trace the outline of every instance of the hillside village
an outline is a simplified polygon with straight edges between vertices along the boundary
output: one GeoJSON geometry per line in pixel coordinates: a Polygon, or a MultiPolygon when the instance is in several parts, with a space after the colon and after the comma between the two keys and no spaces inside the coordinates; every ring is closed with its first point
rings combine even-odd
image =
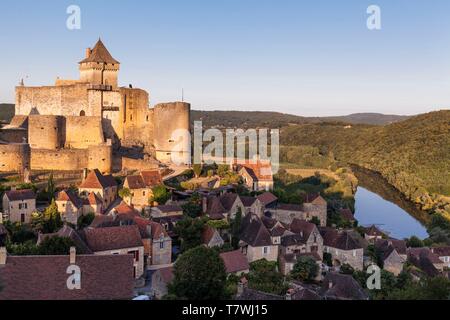
{"type": "Polygon", "coordinates": [[[364,300],[380,298],[380,290],[374,292],[366,288],[366,269],[374,263],[382,268],[382,286],[395,283],[399,286],[448,277],[450,264],[450,246],[425,247],[411,240],[394,239],[376,226],[359,226],[350,208],[339,208],[339,226],[330,216],[330,207],[325,196],[319,193],[307,193],[296,203],[283,203],[274,193],[274,176],[267,173],[268,164],[258,160],[255,164],[195,166],[177,177],[165,176],[160,170],[142,171],[122,176],[105,174],[98,170],[84,171],[81,184],[59,187],[50,174],[46,186],[38,187],[32,183],[15,185],[3,191],[0,230],[0,300],[29,299],[93,299],[97,300],[174,299],[299,300],[364,300]],[[220,283],[221,291],[218,295],[211,283],[220,283]]]}

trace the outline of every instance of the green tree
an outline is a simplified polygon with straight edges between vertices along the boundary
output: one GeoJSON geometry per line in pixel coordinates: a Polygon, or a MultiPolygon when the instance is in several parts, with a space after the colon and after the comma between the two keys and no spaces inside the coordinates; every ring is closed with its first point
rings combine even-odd
{"type": "Polygon", "coordinates": [[[175,296],[180,299],[195,300],[218,300],[226,298],[226,273],[224,264],[217,251],[203,246],[199,246],[186,252],[179,257],[174,266],[174,280],[169,286],[169,295],[175,296]]]}
{"type": "Polygon", "coordinates": [[[118,193],[119,197],[123,198],[121,199],[130,198],[132,194],[130,190],[131,189],[126,188],[122,188],[118,193]]]}
{"type": "Polygon", "coordinates": [[[310,221],[312,223],[316,225],[316,226],[320,226],[320,219],[318,217],[314,216],[310,221]]]}
{"type": "Polygon", "coordinates": [[[191,201],[190,201],[183,205],[182,204],[183,213],[188,216],[192,218],[196,218],[201,216],[202,212],[202,208],[201,205],[191,201]]]}
{"type": "Polygon", "coordinates": [[[38,213],[33,215],[32,220],[32,224],[35,229],[44,233],[53,233],[59,230],[63,225],[61,217],[54,199],[52,201],[49,207],[47,207],[43,214],[38,213]]]}
{"type": "Polygon", "coordinates": [[[50,173],[47,183],[46,192],[48,196],[48,200],[51,201],[53,200],[55,195],[56,189],[53,176],[53,173],[50,173]]]}
{"type": "Polygon", "coordinates": [[[306,256],[302,256],[300,257],[299,257],[295,264],[291,274],[295,279],[303,281],[310,281],[314,280],[317,276],[318,275],[319,267],[313,258],[306,256]]]}
{"type": "Polygon", "coordinates": [[[277,271],[277,262],[270,262],[265,259],[261,259],[250,264],[250,272],[248,275],[249,287],[253,289],[269,293],[281,295],[286,294],[287,286],[284,282],[284,278],[282,274],[277,271]]]}
{"type": "Polygon", "coordinates": [[[192,168],[196,178],[200,177],[201,173],[202,175],[202,170],[203,168],[201,164],[194,164],[192,168]]]}
{"type": "Polygon", "coordinates": [[[85,215],[81,215],[78,219],[77,224],[77,228],[79,229],[83,229],[91,225],[93,221],[95,218],[95,214],[93,213],[89,213],[85,215]]]}
{"type": "Polygon", "coordinates": [[[156,186],[152,189],[153,195],[149,200],[151,201],[149,202],[156,202],[159,204],[165,204],[170,198],[170,194],[167,189],[164,185],[160,185],[156,186]]]}
{"type": "Polygon", "coordinates": [[[231,222],[231,241],[232,245],[236,250],[237,248],[238,250],[240,233],[242,225],[242,211],[240,207],[239,207],[236,214],[234,218],[231,222]]]}
{"type": "Polygon", "coordinates": [[[202,244],[201,236],[204,228],[205,223],[204,219],[197,219],[199,218],[194,219],[189,217],[185,217],[185,218],[177,223],[175,227],[175,232],[179,237],[181,242],[181,246],[180,248],[181,252],[185,252],[202,244]]]}
{"type": "Polygon", "coordinates": [[[75,247],[75,244],[72,239],[64,237],[59,237],[51,237],[46,239],[38,246],[38,250],[40,255],[68,255],[71,247],[75,247]]]}
{"type": "Polygon", "coordinates": [[[415,236],[410,237],[412,238],[407,239],[407,247],[417,248],[424,247],[424,244],[422,240],[415,236]]]}

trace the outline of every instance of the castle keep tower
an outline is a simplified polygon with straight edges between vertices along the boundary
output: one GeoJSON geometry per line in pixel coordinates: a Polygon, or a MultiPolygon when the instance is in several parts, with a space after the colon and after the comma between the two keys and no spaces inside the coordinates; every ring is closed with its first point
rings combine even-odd
{"type": "Polygon", "coordinates": [[[94,85],[99,85],[110,86],[114,89],[118,87],[118,72],[120,67],[120,63],[112,57],[101,40],[99,39],[93,49],[89,48],[86,49],[86,58],[79,63],[80,77],[80,81],[94,85]]]}

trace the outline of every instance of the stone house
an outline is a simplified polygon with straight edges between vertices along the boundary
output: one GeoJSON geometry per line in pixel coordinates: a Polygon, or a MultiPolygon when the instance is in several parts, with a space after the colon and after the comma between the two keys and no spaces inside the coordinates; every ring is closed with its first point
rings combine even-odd
{"type": "Polygon", "coordinates": [[[278,257],[278,246],[272,242],[272,238],[270,233],[263,223],[258,215],[252,214],[247,214],[242,222],[242,226],[239,244],[244,255],[246,255],[249,263],[263,259],[270,261],[277,261],[278,257]]]}
{"type": "Polygon", "coordinates": [[[356,270],[363,270],[364,249],[357,239],[356,240],[349,231],[338,231],[332,228],[320,228],[320,232],[323,238],[324,249],[324,253],[327,253],[331,255],[333,266],[339,269],[343,264],[347,264],[356,270]]]}
{"type": "Polygon", "coordinates": [[[85,179],[79,187],[79,192],[81,196],[87,197],[90,193],[94,193],[102,202],[103,208],[107,208],[117,199],[118,186],[116,181],[112,175],[103,175],[99,170],[95,169],[89,173],[85,179]]]}
{"type": "Polygon", "coordinates": [[[270,218],[266,216],[261,216],[261,220],[269,232],[271,236],[272,242],[275,245],[280,245],[282,237],[287,234],[292,234],[288,230],[285,225],[284,225],[280,222],[274,219],[270,218]]]}
{"type": "Polygon", "coordinates": [[[311,195],[306,197],[305,201],[302,205],[296,204],[289,204],[279,203],[273,208],[269,209],[269,214],[274,218],[286,224],[290,224],[295,219],[310,221],[316,218],[320,222],[320,226],[324,227],[327,223],[327,202],[318,194],[313,196],[311,195]]]}
{"type": "Polygon", "coordinates": [[[224,245],[224,241],[220,234],[218,230],[210,226],[205,226],[201,236],[202,243],[206,246],[210,248],[217,247],[221,247],[224,245]]]}
{"type": "Polygon", "coordinates": [[[379,239],[375,241],[374,247],[376,251],[380,256],[383,262],[383,267],[385,270],[394,274],[397,276],[402,272],[404,265],[407,259],[407,251],[406,242],[402,240],[392,239],[379,239]]]}
{"type": "Polygon", "coordinates": [[[126,225],[126,226],[95,228],[87,228],[83,230],[84,238],[88,247],[96,255],[133,255],[134,259],[133,264],[133,274],[136,279],[140,278],[144,273],[144,246],[139,229],[136,225],[126,225]]]}
{"type": "Polygon", "coordinates": [[[161,299],[166,295],[168,294],[168,286],[173,280],[174,276],[173,271],[173,267],[166,267],[157,270],[152,274],[151,289],[152,295],[157,299],[161,299]]]}
{"type": "Polygon", "coordinates": [[[175,216],[182,216],[183,214],[183,208],[177,205],[158,205],[160,206],[152,207],[151,210],[151,217],[153,218],[157,218],[175,216]]]}
{"type": "Polygon", "coordinates": [[[316,225],[303,220],[295,219],[288,228],[291,234],[284,235],[281,239],[280,254],[289,254],[296,253],[294,254],[305,253],[316,253],[321,257],[323,253],[323,249],[324,241],[316,225]]]}
{"type": "Polygon", "coordinates": [[[224,252],[220,254],[220,256],[224,263],[226,272],[228,275],[233,274],[239,276],[249,273],[250,269],[249,262],[248,264],[247,258],[239,249],[234,251],[224,252]]]}
{"type": "Polygon", "coordinates": [[[347,275],[338,273],[328,273],[325,277],[323,281],[322,288],[320,291],[320,295],[326,300],[369,300],[369,296],[359,284],[351,275],[347,275]]]}
{"type": "Polygon", "coordinates": [[[156,222],[152,221],[139,217],[135,217],[134,220],[138,226],[140,231],[142,240],[144,245],[144,254],[147,258],[147,266],[163,265],[171,264],[172,256],[172,240],[165,229],[162,225],[156,222]]]}
{"type": "Polygon", "coordinates": [[[122,255],[89,255],[77,254],[75,248],[71,248],[70,254],[58,256],[8,256],[5,248],[0,248],[0,270],[3,288],[0,292],[0,300],[108,300],[128,300],[133,298],[134,279],[133,274],[133,256],[128,254],[122,255]],[[68,290],[67,283],[72,278],[71,274],[80,270],[82,276],[78,278],[80,290],[68,290]]]}
{"type": "Polygon", "coordinates": [[[434,247],[430,249],[432,253],[438,256],[440,260],[444,263],[444,267],[446,268],[450,268],[450,247],[448,246],[444,246],[446,247],[434,247]]]}
{"type": "Polygon", "coordinates": [[[151,171],[143,171],[138,175],[131,175],[126,177],[124,182],[123,187],[129,189],[131,193],[131,197],[126,197],[124,200],[127,204],[132,205],[136,208],[140,210],[149,205],[149,200],[153,197],[153,193],[152,189],[157,186],[162,184],[162,177],[158,169],[151,171]]]}
{"type": "Polygon", "coordinates": [[[266,192],[257,196],[258,199],[262,204],[266,210],[271,209],[275,209],[278,203],[278,198],[272,193],[270,192],[266,192]]]}
{"type": "Polygon", "coordinates": [[[35,193],[31,190],[11,190],[4,193],[2,201],[3,209],[6,219],[12,222],[27,223],[31,222],[32,213],[36,211],[36,197],[35,193]]]}
{"type": "Polygon", "coordinates": [[[55,202],[58,208],[58,212],[61,214],[62,220],[71,224],[76,225],[79,218],[83,215],[91,213],[98,215],[102,213],[103,207],[102,201],[98,197],[95,193],[91,192],[86,199],[79,198],[74,192],[64,190],[59,192],[56,198],[55,202]]]}
{"type": "Polygon", "coordinates": [[[250,214],[248,213],[255,214],[261,216],[263,215],[264,211],[264,206],[262,202],[256,197],[240,196],[241,201],[245,209],[244,213],[242,214],[250,214]]]}
{"type": "Polygon", "coordinates": [[[238,173],[242,176],[243,181],[247,188],[252,191],[268,191],[273,190],[274,185],[272,169],[272,164],[268,161],[264,161],[258,160],[256,161],[246,161],[246,163],[237,165],[237,169],[238,173]]]}
{"type": "Polygon", "coordinates": [[[407,257],[408,261],[413,265],[418,268],[428,276],[431,277],[437,276],[443,272],[445,264],[439,257],[436,253],[434,253],[431,249],[427,247],[421,248],[407,248],[407,257]]]}
{"type": "Polygon", "coordinates": [[[379,240],[387,237],[385,233],[383,232],[378,228],[374,225],[371,226],[364,229],[364,238],[371,243],[375,243],[376,240],[379,240]]]}
{"type": "Polygon", "coordinates": [[[242,217],[244,217],[246,213],[246,208],[241,198],[238,194],[230,192],[228,192],[219,196],[219,200],[221,205],[224,209],[226,211],[226,215],[228,220],[234,219],[238,211],[240,210],[241,212],[242,217]]]}

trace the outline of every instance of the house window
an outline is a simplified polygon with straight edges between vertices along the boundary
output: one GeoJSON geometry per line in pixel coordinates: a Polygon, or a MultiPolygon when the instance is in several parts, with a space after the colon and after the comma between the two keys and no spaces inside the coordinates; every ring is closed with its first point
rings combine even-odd
{"type": "Polygon", "coordinates": [[[266,255],[268,254],[269,250],[269,248],[267,247],[263,247],[263,254],[266,255]]]}
{"type": "Polygon", "coordinates": [[[25,221],[25,214],[21,214],[21,223],[24,223],[25,221]]]}
{"type": "Polygon", "coordinates": [[[130,251],[127,253],[131,254],[135,255],[134,256],[135,261],[138,262],[139,260],[139,250],[134,250],[136,251],[130,251]]]}
{"type": "Polygon", "coordinates": [[[146,194],[145,190],[144,192],[143,190],[143,196],[147,195],[146,194]]]}
{"type": "Polygon", "coordinates": [[[160,244],[160,249],[164,249],[164,241],[161,241],[160,244]]]}

